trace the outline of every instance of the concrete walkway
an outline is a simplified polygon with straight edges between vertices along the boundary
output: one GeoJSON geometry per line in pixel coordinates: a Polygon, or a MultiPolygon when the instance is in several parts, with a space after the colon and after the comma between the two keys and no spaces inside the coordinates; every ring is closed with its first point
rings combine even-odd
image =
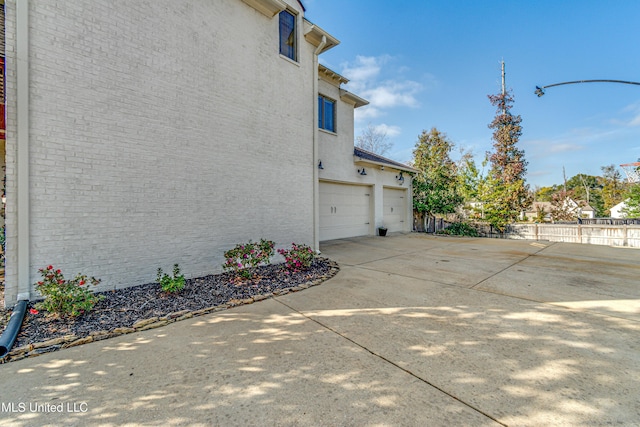
{"type": "Polygon", "coordinates": [[[341,273],[323,285],[300,292],[150,330],[6,364],[0,366],[0,425],[25,426],[55,425],[326,426],[553,426],[640,425],[640,250],[596,246],[482,239],[465,239],[414,235],[337,240],[323,245],[323,253],[341,263],[341,273]]]}

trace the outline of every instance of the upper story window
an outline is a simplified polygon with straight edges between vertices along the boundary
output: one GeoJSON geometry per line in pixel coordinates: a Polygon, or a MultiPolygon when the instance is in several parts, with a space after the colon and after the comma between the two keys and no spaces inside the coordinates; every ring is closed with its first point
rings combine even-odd
{"type": "Polygon", "coordinates": [[[279,13],[279,36],[280,54],[285,56],[293,61],[297,61],[296,48],[297,48],[296,43],[297,38],[296,35],[296,16],[286,10],[279,13]]]}
{"type": "Polygon", "coordinates": [[[335,109],[336,101],[325,97],[319,94],[318,99],[318,127],[335,133],[335,109]]]}

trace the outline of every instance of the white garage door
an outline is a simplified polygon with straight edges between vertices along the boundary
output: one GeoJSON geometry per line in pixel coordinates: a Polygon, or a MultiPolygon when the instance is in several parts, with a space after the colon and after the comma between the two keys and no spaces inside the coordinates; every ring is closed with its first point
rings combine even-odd
{"type": "Polygon", "coordinates": [[[321,182],[319,186],[320,224],[319,241],[366,235],[370,234],[371,212],[371,187],[354,185],[321,182]]]}
{"type": "Polygon", "coordinates": [[[383,218],[384,224],[388,229],[389,232],[398,231],[406,231],[407,211],[407,205],[406,190],[387,188],[383,188],[383,207],[384,205],[383,218]]]}

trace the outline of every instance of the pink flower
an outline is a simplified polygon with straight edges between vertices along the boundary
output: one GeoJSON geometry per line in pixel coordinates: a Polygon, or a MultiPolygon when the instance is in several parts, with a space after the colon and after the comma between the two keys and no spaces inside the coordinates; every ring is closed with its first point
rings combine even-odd
{"type": "Polygon", "coordinates": [[[51,265],[50,265],[46,268],[49,270],[53,270],[53,266],[51,265]]]}

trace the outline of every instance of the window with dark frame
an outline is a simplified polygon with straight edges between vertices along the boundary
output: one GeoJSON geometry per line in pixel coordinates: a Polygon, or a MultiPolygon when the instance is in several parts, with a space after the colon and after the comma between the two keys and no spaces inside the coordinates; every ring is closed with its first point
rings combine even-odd
{"type": "Polygon", "coordinates": [[[288,11],[284,10],[279,15],[280,54],[294,61],[297,61],[296,48],[296,17],[288,11]]]}
{"type": "Polygon", "coordinates": [[[323,96],[324,95],[318,95],[318,127],[328,131],[335,132],[335,107],[336,103],[335,100],[330,99],[323,96]]]}

